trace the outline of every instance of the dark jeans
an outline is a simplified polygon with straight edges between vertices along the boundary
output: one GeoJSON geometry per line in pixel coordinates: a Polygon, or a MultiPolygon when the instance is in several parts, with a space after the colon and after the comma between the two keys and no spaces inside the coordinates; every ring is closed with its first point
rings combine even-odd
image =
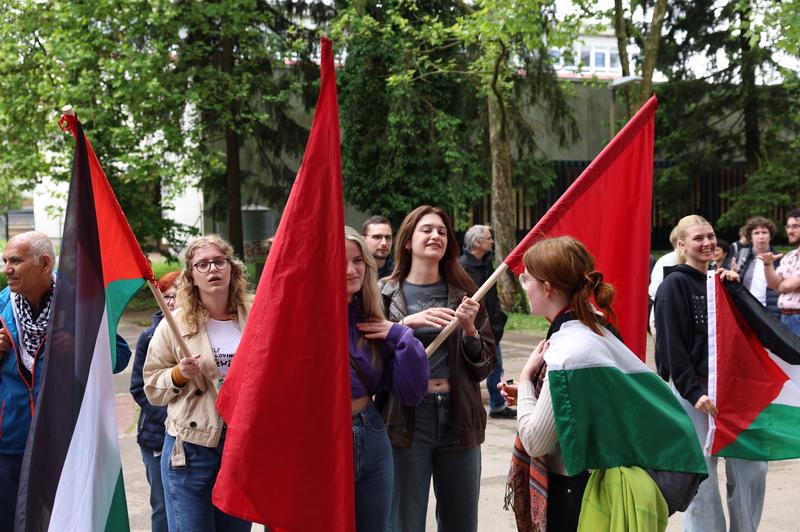
{"type": "Polygon", "coordinates": [[[564,476],[550,472],[548,478],[547,529],[568,532],[577,531],[583,495],[590,476],[588,470],[573,476],[564,476]]]}
{"type": "Polygon", "coordinates": [[[354,452],[355,501],[356,519],[356,531],[361,532],[385,531],[388,523],[393,477],[392,449],[383,420],[371,401],[365,410],[353,416],[352,421],[354,452]]]}
{"type": "Polygon", "coordinates": [[[20,473],[23,455],[0,455],[0,532],[13,532],[15,516],[17,495],[19,485],[20,473]]]}
{"type": "Polygon", "coordinates": [[[415,423],[413,440],[410,448],[393,448],[395,478],[390,521],[390,530],[397,532],[425,532],[429,488],[432,476],[436,501],[436,517],[439,532],[477,532],[481,466],[480,448],[456,448],[453,444],[449,393],[428,393],[415,411],[415,423]]]}
{"type": "Polygon", "coordinates": [[[153,451],[140,447],[147,480],[150,487],[151,527],[151,532],[168,532],[167,518],[166,514],[164,494],[164,490],[161,478],[161,460],[160,456],[155,456],[153,451]]]}
{"type": "Polygon", "coordinates": [[[170,457],[176,438],[166,433],[161,460],[161,472],[165,498],[167,518],[170,532],[243,532],[251,530],[251,523],[228,515],[212,505],[211,498],[212,490],[219,470],[224,441],[224,435],[216,449],[183,442],[186,459],[186,467],[175,468],[170,466],[170,457]]]}
{"type": "Polygon", "coordinates": [[[506,407],[506,403],[497,387],[503,375],[502,354],[499,342],[495,345],[496,359],[496,365],[494,370],[486,379],[486,383],[489,395],[489,405],[490,411],[497,411],[502,410],[506,407]]]}

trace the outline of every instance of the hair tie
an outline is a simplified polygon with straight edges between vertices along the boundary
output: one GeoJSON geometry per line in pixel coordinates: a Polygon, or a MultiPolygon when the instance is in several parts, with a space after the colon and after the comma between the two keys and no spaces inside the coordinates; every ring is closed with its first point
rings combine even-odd
{"type": "Polygon", "coordinates": [[[596,279],[592,291],[596,291],[599,285],[599,284],[603,282],[603,276],[602,272],[593,272],[593,276],[594,275],[596,279]]]}

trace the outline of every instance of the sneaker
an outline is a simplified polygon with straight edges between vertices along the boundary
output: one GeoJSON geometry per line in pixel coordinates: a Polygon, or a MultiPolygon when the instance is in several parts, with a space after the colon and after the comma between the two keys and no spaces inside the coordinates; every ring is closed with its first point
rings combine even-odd
{"type": "Polygon", "coordinates": [[[517,411],[507,406],[502,409],[498,410],[490,410],[489,417],[497,419],[516,419],[517,415],[517,411]]]}

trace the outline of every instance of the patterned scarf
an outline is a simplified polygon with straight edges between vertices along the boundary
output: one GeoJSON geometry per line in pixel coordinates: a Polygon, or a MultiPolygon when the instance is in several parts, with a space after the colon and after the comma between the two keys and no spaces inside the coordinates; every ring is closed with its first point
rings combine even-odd
{"type": "Polygon", "coordinates": [[[28,301],[21,295],[15,292],[13,295],[19,323],[22,330],[22,340],[25,348],[22,358],[23,363],[28,370],[32,370],[35,357],[45,337],[48,325],[54,285],[51,285],[50,289],[45,295],[44,307],[36,318],[33,317],[33,312],[28,301]]]}
{"type": "MultiPolygon", "coordinates": [[[[548,472],[544,456],[538,457],[529,457],[518,435],[515,440],[510,470],[507,479],[504,507],[507,511],[511,505],[514,509],[518,532],[546,532],[547,524],[548,472]]],[[[546,363],[542,362],[541,366],[533,376],[532,380],[536,397],[539,397],[546,372],[546,363]]]]}

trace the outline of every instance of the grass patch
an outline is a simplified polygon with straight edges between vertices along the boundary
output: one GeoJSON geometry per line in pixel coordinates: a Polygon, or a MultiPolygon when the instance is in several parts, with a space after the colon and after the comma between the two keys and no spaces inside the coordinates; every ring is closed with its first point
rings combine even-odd
{"type": "Polygon", "coordinates": [[[549,327],[549,322],[544,318],[540,316],[535,316],[525,313],[510,313],[505,328],[505,330],[529,332],[545,335],[549,327]]]}

